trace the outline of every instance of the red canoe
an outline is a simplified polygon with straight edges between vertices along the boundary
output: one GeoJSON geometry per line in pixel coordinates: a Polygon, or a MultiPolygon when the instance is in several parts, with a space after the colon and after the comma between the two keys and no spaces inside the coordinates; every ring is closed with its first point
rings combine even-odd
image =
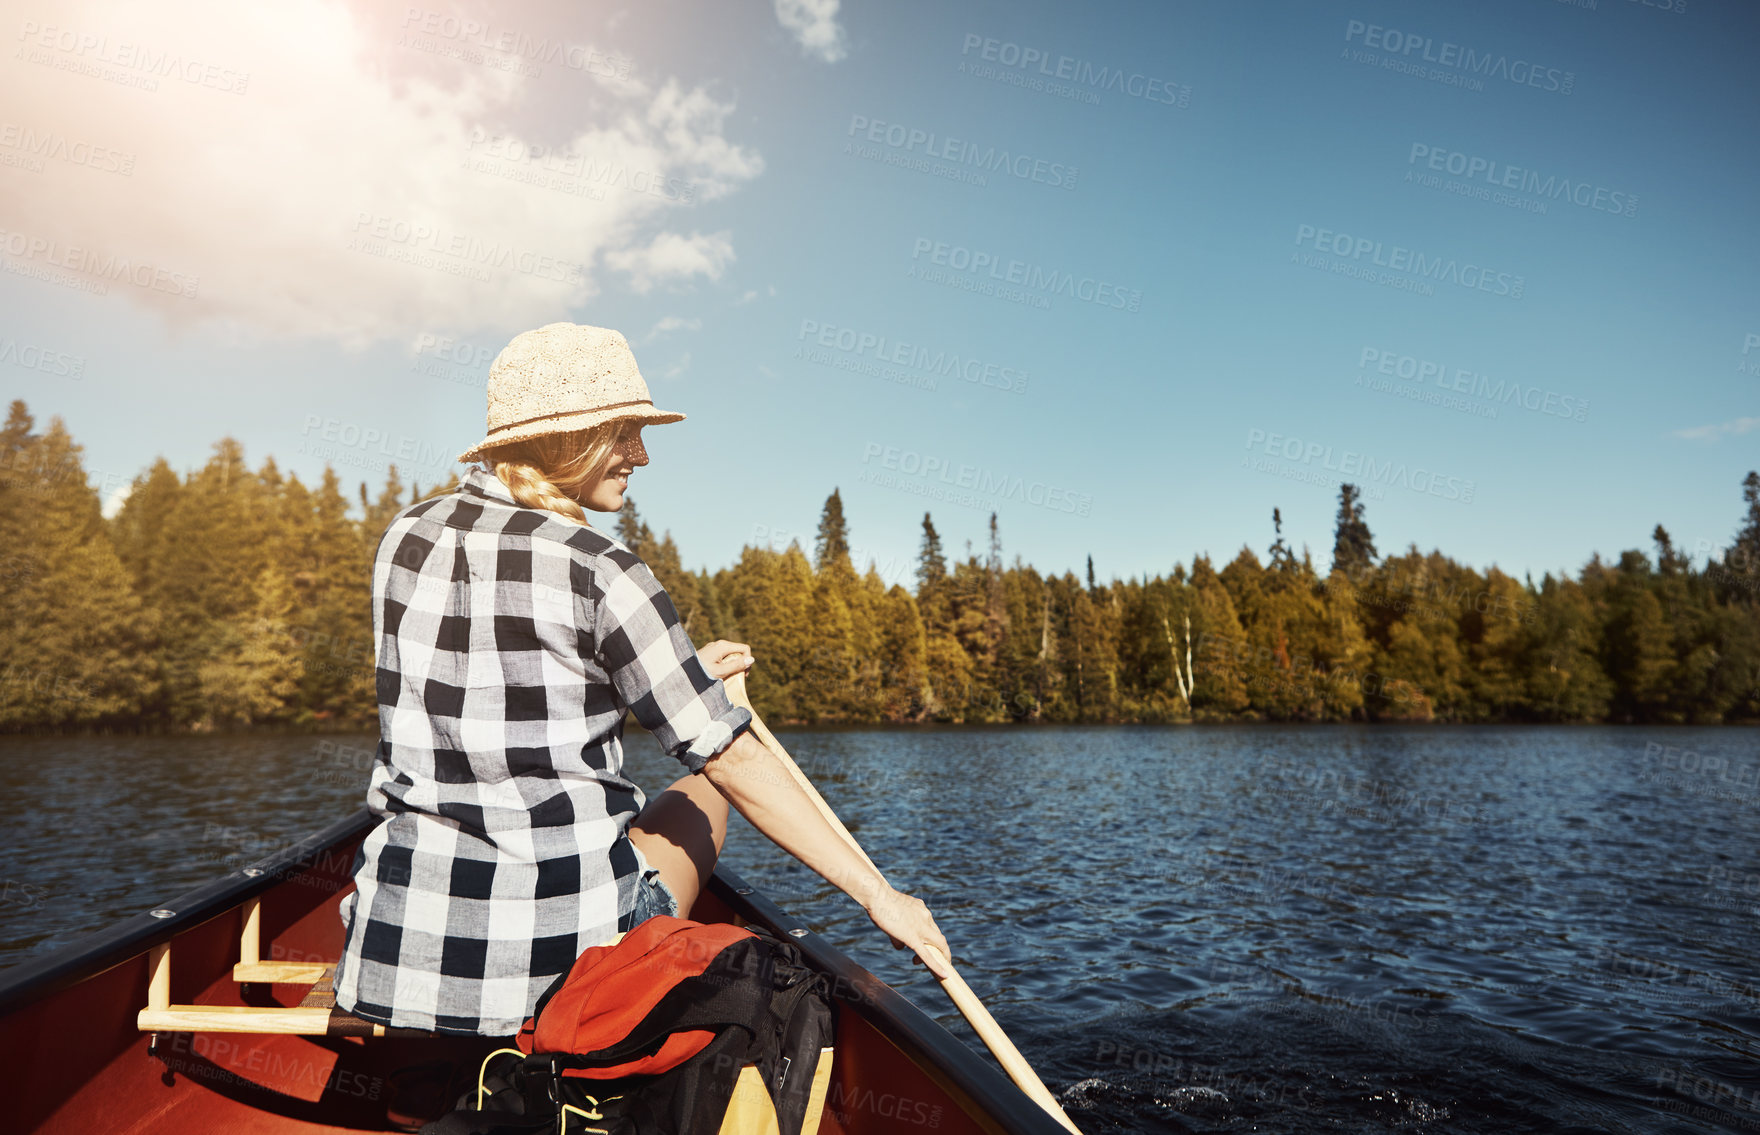
{"type": "MultiPolygon", "coordinates": [[[[265,973],[297,974],[274,965],[334,963],[342,945],[337,903],[349,887],[354,853],[374,820],[365,810],[278,854],[47,956],[0,973],[0,1056],[9,1077],[6,1129],[19,1132],[268,1133],[388,1129],[387,1103],[413,1067],[441,1060],[472,1067],[487,1047],[472,1038],[353,1037],[333,1023],[328,1035],[200,1031],[202,1015],[222,1006],[291,1007],[312,1003],[311,978],[275,984],[239,980],[241,938],[253,922],[265,973]],[[154,989],[155,1004],[192,1007],[187,1031],[142,1031],[152,973],[169,971],[169,988],[154,989]]],[[[819,1131],[824,1135],[917,1131],[944,1134],[1063,1135],[1063,1130],[999,1072],[898,993],[723,868],[691,914],[700,921],[741,921],[790,935],[833,985],[838,1038],[819,1131]]]]}

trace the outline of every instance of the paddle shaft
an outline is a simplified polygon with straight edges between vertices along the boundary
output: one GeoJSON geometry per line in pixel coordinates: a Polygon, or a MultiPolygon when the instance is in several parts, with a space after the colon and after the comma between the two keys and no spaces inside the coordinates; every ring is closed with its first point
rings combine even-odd
{"type": "MultiPolygon", "coordinates": [[[[931,944],[921,943],[917,952],[928,955],[947,971],[948,977],[938,977],[941,986],[1017,1086],[1063,1126],[1079,1135],[1079,1131],[1022,1055],[946,957],[931,944]]],[[[764,724],[751,704],[745,688],[744,673],[723,680],[731,700],[752,714],[751,728],[761,742],[781,763],[828,823],[865,862],[884,880],[883,874],[780,743],[764,724]]]]}

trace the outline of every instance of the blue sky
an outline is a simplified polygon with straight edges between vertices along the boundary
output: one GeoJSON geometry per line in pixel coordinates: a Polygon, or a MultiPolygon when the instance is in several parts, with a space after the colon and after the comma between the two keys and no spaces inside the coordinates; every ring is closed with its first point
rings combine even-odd
{"type": "Polygon", "coordinates": [[[143,32],[124,5],[73,5],[12,30],[31,55],[0,61],[12,133],[0,133],[0,380],[39,417],[63,416],[104,489],[163,457],[192,467],[226,434],[312,482],[329,456],[348,483],[382,484],[389,460],[426,485],[481,435],[487,361],[518,330],[559,319],[618,327],[629,336],[657,402],[690,418],[646,433],[652,463],[631,481],[644,518],[672,532],[692,566],[731,564],[743,544],[811,538],[825,495],[841,490],[855,546],[893,580],[909,577],[926,508],[952,550],[981,546],[993,503],[1007,553],[1046,569],[1128,576],[1271,543],[1271,509],[1326,567],[1340,479],[1360,482],[1380,551],[1438,548],[1474,566],[1573,573],[1590,554],[1644,546],[1660,521],[1686,549],[1726,544],[1741,514],[1740,479],[1760,458],[1760,224],[1754,216],[1760,15],[1750,4],[1655,0],[1228,4],[686,3],[365,9],[303,0],[274,28],[195,1],[143,32]],[[506,246],[534,269],[469,275],[463,260],[382,238],[414,224],[506,246]],[[102,270],[66,252],[77,246],[151,262],[194,291],[112,282],[101,297],[68,282],[102,270]],[[201,64],[195,81],[158,71],[158,91],[115,81],[131,35],[201,64]],[[80,360],[79,378],[20,363],[46,351],[80,360]],[[50,26],[109,41],[85,50],[50,26]]]}

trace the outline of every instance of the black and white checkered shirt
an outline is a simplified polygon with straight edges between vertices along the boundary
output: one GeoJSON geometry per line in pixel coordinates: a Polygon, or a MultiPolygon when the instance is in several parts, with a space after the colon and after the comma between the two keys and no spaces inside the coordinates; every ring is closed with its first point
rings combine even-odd
{"type": "Polygon", "coordinates": [[[453,493],[409,506],[391,522],[375,554],[373,594],[381,739],[368,790],[368,805],[382,820],[365,838],[353,875],[358,889],[341,902],[347,941],[335,974],[336,1004],[359,1016],[394,1026],[499,1036],[516,1033],[551,980],[569,969],[581,951],[627,928],[642,864],[625,831],[645,802],[642,791],[622,774],[625,708],[693,773],[728,745],[752,719],[703,668],[667,595],[647,566],[621,542],[553,513],[520,506],[494,474],[474,467],[453,493]]]}

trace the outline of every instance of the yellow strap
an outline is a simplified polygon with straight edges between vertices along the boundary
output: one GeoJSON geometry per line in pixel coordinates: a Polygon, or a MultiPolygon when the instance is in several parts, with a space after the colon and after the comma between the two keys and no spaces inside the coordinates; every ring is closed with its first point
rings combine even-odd
{"type": "MultiPolygon", "coordinates": [[[[563,1104],[559,1116],[559,1135],[567,1135],[567,1121],[569,1113],[573,1113],[587,1119],[595,1120],[603,1118],[602,1113],[596,1110],[586,1111],[567,1104],[563,1104]]],[[[608,1129],[600,1127],[586,1127],[581,1130],[592,1135],[609,1135],[608,1129]]],[[[588,1101],[596,1108],[599,1102],[595,1097],[587,1096],[588,1101]]]]}
{"type": "Polygon", "coordinates": [[[493,1051],[485,1058],[479,1071],[477,1100],[476,1107],[477,1111],[482,1111],[485,1088],[485,1082],[487,1063],[496,1056],[504,1054],[513,1054],[523,1058],[527,1054],[517,1048],[502,1048],[493,1051]]]}

